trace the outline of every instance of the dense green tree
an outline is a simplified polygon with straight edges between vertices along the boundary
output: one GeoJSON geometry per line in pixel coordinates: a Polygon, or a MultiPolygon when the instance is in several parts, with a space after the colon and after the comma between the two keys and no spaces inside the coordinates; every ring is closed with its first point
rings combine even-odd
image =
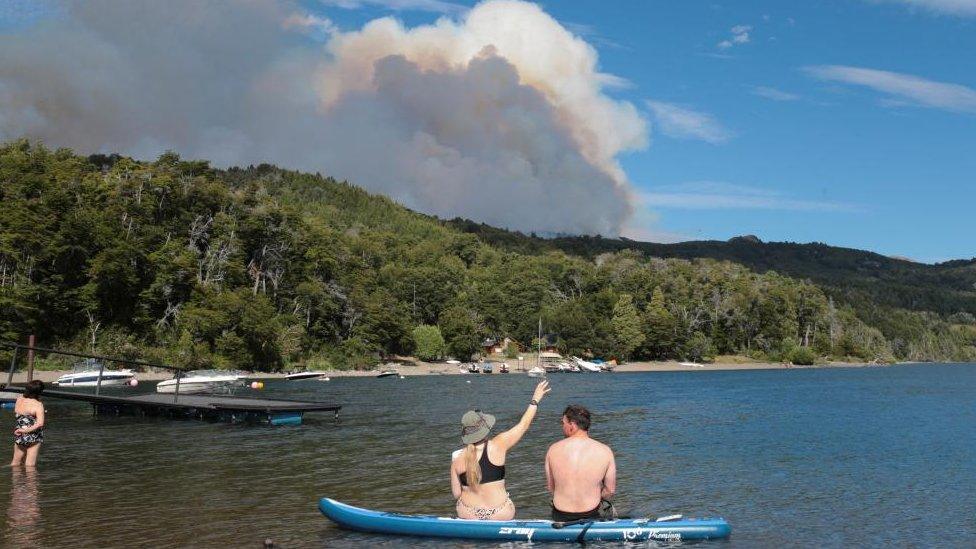
{"type": "Polygon", "coordinates": [[[464,306],[454,306],[441,313],[439,326],[447,345],[447,350],[449,354],[460,360],[468,360],[476,353],[480,351],[483,332],[478,314],[464,306]]]}
{"type": "Polygon", "coordinates": [[[615,351],[621,360],[629,359],[633,351],[639,348],[643,343],[646,337],[642,330],[640,315],[633,303],[632,295],[624,293],[620,295],[614,307],[611,321],[613,342],[615,351]]]}
{"type": "Polygon", "coordinates": [[[663,290],[657,286],[654,290],[643,319],[645,340],[643,347],[646,356],[658,360],[674,358],[675,340],[675,319],[667,309],[665,305],[663,290]]]}
{"type": "Polygon", "coordinates": [[[415,355],[420,359],[426,361],[431,361],[441,358],[446,350],[446,344],[438,326],[420,325],[413,329],[412,334],[415,346],[415,355]]]}

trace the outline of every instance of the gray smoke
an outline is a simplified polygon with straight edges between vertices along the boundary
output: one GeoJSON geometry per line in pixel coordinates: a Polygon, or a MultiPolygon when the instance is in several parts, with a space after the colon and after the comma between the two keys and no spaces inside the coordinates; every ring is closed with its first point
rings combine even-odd
{"type": "Polygon", "coordinates": [[[512,229],[617,235],[631,212],[631,189],[615,158],[622,152],[646,145],[646,124],[631,104],[609,99],[601,90],[611,78],[596,72],[596,52],[533,4],[504,0],[481,3],[459,20],[442,19],[432,25],[408,29],[386,17],[347,34],[290,3],[254,1],[212,3],[194,1],[136,2],[98,0],[64,4],[60,13],[28,28],[0,36],[0,139],[29,137],[84,152],[116,152],[149,159],[168,149],[221,166],[270,162],[286,167],[329,174],[390,196],[415,209],[445,217],[463,216],[512,229]],[[557,53],[517,49],[527,36],[557,53]]]}

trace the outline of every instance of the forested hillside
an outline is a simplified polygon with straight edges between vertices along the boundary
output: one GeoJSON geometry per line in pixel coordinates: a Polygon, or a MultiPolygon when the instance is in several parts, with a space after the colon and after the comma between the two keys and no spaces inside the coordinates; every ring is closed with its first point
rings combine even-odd
{"type": "Polygon", "coordinates": [[[886,338],[866,310],[872,298],[830,297],[813,283],[783,275],[790,269],[752,270],[727,260],[659,258],[647,244],[593,238],[544,241],[495,229],[472,231],[419,214],[346,183],[266,166],[215,171],[205,161],[184,161],[171,152],[152,162],[105,156],[84,157],[19,140],[0,147],[0,339],[23,341],[27,334],[37,334],[39,343],[170,362],[177,365],[272,370],[304,362],[341,367],[367,366],[388,355],[414,352],[419,338],[429,355],[430,333],[439,332],[445,347],[435,352],[465,358],[479,351],[483,337],[510,337],[528,348],[540,321],[565,353],[626,359],[703,359],[720,354],[743,353],[762,359],[807,362],[816,357],[851,357],[861,360],[976,359],[971,318],[912,311],[883,302],[886,322],[898,324],[898,337],[886,338]]]}
{"type": "Polygon", "coordinates": [[[850,305],[864,322],[880,329],[889,340],[898,356],[916,358],[941,356],[930,350],[919,353],[915,347],[920,340],[929,348],[953,345],[944,342],[958,334],[970,334],[976,322],[976,259],[952,261],[935,265],[923,264],[860,250],[835,247],[820,243],[802,244],[777,242],[765,243],[753,237],[738,237],[726,241],[695,241],[667,244],[584,236],[543,239],[502,230],[467,220],[456,219],[449,221],[450,226],[479,237],[482,241],[505,249],[527,253],[542,253],[557,250],[583,257],[593,258],[605,253],[633,249],[652,257],[689,259],[704,258],[736,262],[760,273],[775,272],[815,283],[837,302],[850,305]]]}

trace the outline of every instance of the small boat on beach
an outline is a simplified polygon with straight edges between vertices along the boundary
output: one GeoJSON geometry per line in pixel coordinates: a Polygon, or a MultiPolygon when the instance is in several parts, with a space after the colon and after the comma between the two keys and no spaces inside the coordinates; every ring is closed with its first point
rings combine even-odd
{"type": "Polygon", "coordinates": [[[377,374],[376,378],[395,377],[399,377],[399,371],[392,369],[388,369],[382,371],[377,374]]]}
{"type": "Polygon", "coordinates": [[[375,511],[356,507],[328,498],[322,498],[319,502],[320,512],[339,526],[350,530],[393,535],[408,535],[437,538],[471,539],[528,542],[562,542],[611,541],[680,543],[684,541],[728,538],[731,533],[731,526],[722,518],[684,519],[679,515],[657,519],[648,518],[559,522],[525,519],[507,521],[462,519],[427,515],[412,515],[393,512],[375,511]]]}
{"type": "Polygon", "coordinates": [[[101,376],[101,386],[117,386],[128,385],[135,376],[135,372],[129,369],[113,370],[104,367],[102,363],[92,359],[75,364],[72,373],[61,375],[53,384],[59,387],[96,387],[99,383],[99,370],[102,369],[101,376]]]}
{"type": "Polygon", "coordinates": [[[485,374],[491,374],[493,371],[493,366],[491,362],[486,362],[481,365],[481,372],[485,374]]]}
{"type": "MultiPolygon", "coordinates": [[[[231,392],[235,389],[245,385],[246,374],[242,372],[217,370],[212,369],[208,370],[194,370],[181,375],[179,379],[179,393],[184,394],[194,394],[224,392],[231,392]]],[[[158,383],[155,390],[159,393],[176,393],[177,377],[172,379],[165,380],[158,383]]]]}
{"type": "Polygon", "coordinates": [[[303,371],[301,372],[296,372],[288,374],[285,377],[286,380],[291,381],[295,381],[318,378],[327,375],[327,372],[321,371],[303,371]]]}
{"type": "Polygon", "coordinates": [[[547,373],[578,373],[582,370],[574,363],[563,361],[551,362],[543,363],[543,367],[547,373]]]}
{"type": "Polygon", "coordinates": [[[509,366],[505,363],[501,363],[499,367],[499,373],[509,373],[510,371],[509,366]]]}
{"type": "Polygon", "coordinates": [[[601,370],[600,366],[595,363],[587,361],[575,356],[571,357],[571,359],[580,370],[591,372],[600,372],[601,370]]]}
{"type": "Polygon", "coordinates": [[[470,363],[467,368],[468,372],[471,373],[480,373],[480,371],[477,363],[470,363]]]}

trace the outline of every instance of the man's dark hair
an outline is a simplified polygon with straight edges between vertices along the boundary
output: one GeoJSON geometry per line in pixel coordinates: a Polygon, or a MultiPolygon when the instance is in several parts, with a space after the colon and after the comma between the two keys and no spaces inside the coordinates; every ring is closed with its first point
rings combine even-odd
{"type": "Polygon", "coordinates": [[[44,388],[44,383],[39,380],[32,380],[26,384],[23,394],[24,398],[29,398],[36,399],[43,392],[44,388]]]}
{"type": "Polygon", "coordinates": [[[591,424],[591,412],[586,408],[579,405],[568,405],[562,415],[569,421],[584,431],[588,431],[591,424]]]}

